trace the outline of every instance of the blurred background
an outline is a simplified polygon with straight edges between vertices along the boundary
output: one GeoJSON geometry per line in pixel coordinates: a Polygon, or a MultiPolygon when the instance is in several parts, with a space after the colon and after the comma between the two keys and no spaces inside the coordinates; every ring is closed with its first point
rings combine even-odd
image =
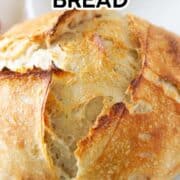
{"type": "MultiPolygon", "coordinates": [[[[132,13],[147,19],[157,25],[162,26],[169,30],[178,33],[176,34],[180,34],[180,0],[130,0],[129,6],[122,10],[118,12],[123,13],[132,13]]],[[[0,0],[0,20],[1,32],[4,32],[14,24],[22,21],[28,18],[33,18],[39,15],[49,11],[51,10],[51,0],[0,0]]]]}

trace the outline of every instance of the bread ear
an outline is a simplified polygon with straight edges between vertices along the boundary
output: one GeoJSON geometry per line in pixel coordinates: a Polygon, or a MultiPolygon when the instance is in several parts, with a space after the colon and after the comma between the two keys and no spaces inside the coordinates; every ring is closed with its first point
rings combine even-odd
{"type": "MultiPolygon", "coordinates": [[[[84,11],[73,10],[69,11],[57,11],[49,13],[40,17],[36,19],[30,20],[15,26],[6,33],[0,37],[0,71],[5,67],[13,71],[25,72],[34,67],[40,68],[44,70],[48,70],[52,68],[53,64],[60,68],[54,61],[52,57],[48,59],[48,57],[40,62],[39,63],[37,59],[35,62],[30,62],[31,57],[35,51],[49,49],[51,44],[55,41],[57,41],[61,35],[65,33],[72,32],[74,27],[79,24],[87,20],[91,19],[101,13],[94,11],[84,11]],[[46,65],[44,68],[44,62],[46,65]]],[[[65,56],[59,46],[57,49],[59,56],[65,56]]]]}
{"type": "Polygon", "coordinates": [[[131,33],[132,38],[135,39],[138,44],[139,48],[141,52],[147,67],[149,68],[158,75],[162,78],[168,80],[166,81],[170,81],[180,89],[180,37],[170,32],[166,31],[163,29],[153,25],[149,23],[134,16],[129,15],[128,17],[129,21],[129,25],[131,33]]]}
{"type": "Polygon", "coordinates": [[[98,125],[92,129],[87,137],[79,143],[76,153],[78,160],[78,170],[77,179],[100,179],[98,178],[107,179],[119,179],[119,177],[126,179],[130,178],[137,179],[141,178],[144,179],[158,179],[170,179],[178,174],[179,170],[180,157],[179,156],[180,144],[179,140],[180,134],[179,124],[180,112],[180,104],[165,95],[162,88],[157,86],[152,82],[148,81],[143,76],[138,82],[134,91],[133,99],[136,107],[136,112],[130,113],[126,106],[122,104],[118,104],[113,107],[108,115],[98,119],[98,125]]]}
{"type": "Polygon", "coordinates": [[[47,42],[49,43],[55,40],[57,40],[58,36],[59,36],[66,32],[71,31],[71,28],[86,20],[92,19],[94,17],[98,15],[101,11],[100,12],[96,11],[88,11],[68,10],[69,11],[63,10],[65,11],[55,11],[41,16],[35,19],[26,21],[24,23],[18,24],[16,25],[3,35],[1,38],[3,40],[4,38],[9,39],[15,40],[21,38],[30,39],[31,41],[35,41],[40,43],[47,42]]]}
{"type": "Polygon", "coordinates": [[[12,72],[6,71],[0,72],[0,130],[0,142],[1,146],[0,161],[0,175],[1,179],[51,179],[55,178],[55,174],[52,168],[52,164],[47,154],[46,147],[44,140],[44,110],[49,87],[51,79],[51,73],[47,72],[32,72],[25,74],[20,74],[12,72]]]}

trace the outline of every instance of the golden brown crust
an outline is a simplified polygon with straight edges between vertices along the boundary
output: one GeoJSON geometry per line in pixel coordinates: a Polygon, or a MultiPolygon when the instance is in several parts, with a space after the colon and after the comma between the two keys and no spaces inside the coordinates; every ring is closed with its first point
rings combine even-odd
{"type": "Polygon", "coordinates": [[[64,20],[63,17],[65,14],[69,14],[69,12],[61,11],[57,11],[55,12],[49,13],[40,17],[39,18],[27,21],[23,22],[25,23],[18,24],[11,29],[3,35],[3,39],[5,37],[11,37],[15,36],[17,38],[26,38],[28,37],[32,39],[34,37],[38,37],[42,36],[42,38],[47,34],[48,36],[48,32],[51,32],[53,28],[55,30],[56,25],[59,23],[60,23],[62,17],[62,21],[64,20]]]}
{"type": "Polygon", "coordinates": [[[57,64],[59,64],[59,61],[63,59],[66,55],[58,44],[53,44],[53,42],[59,40],[60,36],[64,34],[64,33],[68,33],[73,32],[73,28],[87,20],[93,19],[98,13],[95,11],[84,11],[72,10],[70,11],[57,11],[49,13],[40,17],[36,19],[27,21],[21,24],[15,26],[6,33],[0,37],[0,70],[6,67],[13,71],[25,72],[29,69],[33,69],[34,66],[40,68],[44,70],[48,70],[52,68],[53,64],[60,68],[57,64]],[[47,55],[44,61],[40,59],[43,59],[36,56],[43,56],[41,52],[45,53],[45,50],[47,55]],[[54,55],[58,52],[57,58],[61,57],[58,60],[54,55]]]}
{"type": "MultiPolygon", "coordinates": [[[[37,68],[35,68],[31,70],[29,70],[25,73],[23,73],[11,71],[8,69],[6,68],[1,71],[0,72],[0,80],[3,79],[19,79],[21,78],[31,76],[29,77],[34,76],[35,78],[39,78],[46,79],[48,74],[52,74],[52,72],[50,71],[42,71],[41,69],[37,68]]],[[[59,70],[59,74],[61,71],[62,70],[59,70]]]]}
{"type": "Polygon", "coordinates": [[[89,141],[84,141],[80,142],[76,155],[78,156],[80,169],[78,179],[101,179],[99,178],[108,179],[126,179],[130,178],[139,179],[137,178],[147,179],[170,178],[176,175],[180,169],[180,158],[179,154],[180,144],[180,125],[180,105],[173,100],[165,96],[161,88],[158,87],[143,78],[142,77],[134,93],[134,101],[144,100],[151,104],[153,111],[148,113],[141,114],[130,114],[126,108],[122,108],[123,106],[116,105],[117,109],[119,109],[120,113],[111,113],[106,118],[105,124],[108,126],[106,131],[101,125],[97,131],[95,127],[92,132],[88,137],[89,141]],[[100,155],[95,159],[91,158],[89,162],[87,161],[89,154],[87,154],[92,151],[95,153],[101,151],[100,155]],[[107,143],[104,143],[102,147],[102,142],[105,138],[107,143]],[[111,128],[112,134],[107,133],[111,128]],[[85,161],[87,167],[83,167],[85,161]],[[95,145],[99,144],[99,146],[95,145]]]}
{"type": "Polygon", "coordinates": [[[92,17],[99,13],[88,11],[83,11],[73,10],[67,11],[63,10],[65,11],[55,11],[47,14],[35,19],[27,21],[24,22],[15,26],[2,36],[2,40],[4,38],[8,38],[15,37],[15,39],[22,38],[28,38],[32,40],[39,41],[45,41],[46,39],[50,41],[55,39],[56,37],[65,32],[70,28],[72,22],[75,26],[76,22],[77,24],[87,18],[87,19],[92,17]]]}
{"type": "Polygon", "coordinates": [[[172,33],[168,32],[161,28],[155,26],[145,21],[140,19],[133,16],[129,16],[129,22],[131,34],[134,40],[135,38],[137,43],[139,43],[139,47],[142,54],[146,64],[151,70],[157,74],[162,78],[172,82],[174,84],[180,88],[180,37],[172,33]]]}
{"type": "Polygon", "coordinates": [[[180,150],[180,105],[178,99],[172,94],[167,92],[173,87],[178,91],[180,84],[180,39],[173,34],[165,31],[133,16],[129,16],[129,25],[130,35],[137,49],[140,54],[140,58],[142,62],[142,67],[138,76],[131,83],[128,91],[131,97],[131,101],[126,103],[126,105],[121,103],[114,106],[118,113],[114,113],[113,107],[109,114],[96,120],[97,125],[91,129],[87,137],[78,143],[78,148],[76,152],[78,159],[78,163],[79,169],[77,179],[153,179],[170,179],[177,175],[180,171],[180,158],[179,154],[180,150]],[[138,112],[131,110],[132,105],[138,107],[140,105],[138,112]],[[152,78],[147,72],[151,72],[152,78]]]}
{"type": "Polygon", "coordinates": [[[125,109],[125,105],[122,103],[117,103],[119,104],[115,104],[110,111],[109,117],[108,115],[103,116],[99,118],[97,123],[90,131],[87,137],[83,139],[78,143],[80,147],[76,153],[78,156],[82,156],[83,154],[87,153],[87,150],[92,146],[96,139],[97,138],[96,135],[99,136],[97,135],[103,136],[101,135],[106,134],[106,130],[107,131],[111,132],[110,131],[109,127],[112,126],[113,123],[115,123],[115,124],[114,128],[117,124],[116,122],[113,122],[113,118],[111,117],[117,117],[117,115],[120,119],[123,114],[125,109]]]}
{"type": "Polygon", "coordinates": [[[48,92],[49,85],[51,76],[49,72],[35,72],[21,75],[21,74],[6,71],[0,73],[0,94],[1,92],[0,101],[0,127],[1,131],[0,136],[1,151],[0,156],[0,179],[52,179],[55,177],[50,160],[47,156],[46,149],[43,138],[44,134],[44,106],[48,92]]]}

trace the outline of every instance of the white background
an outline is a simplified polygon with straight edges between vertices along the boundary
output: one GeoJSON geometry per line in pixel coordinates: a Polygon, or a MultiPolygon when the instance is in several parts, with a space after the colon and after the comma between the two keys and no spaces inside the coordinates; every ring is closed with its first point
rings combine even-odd
{"type": "MultiPolygon", "coordinates": [[[[130,0],[129,6],[121,12],[126,13],[132,13],[142,17],[160,26],[162,26],[171,31],[175,32],[180,35],[180,0],[130,0]]],[[[36,17],[37,16],[43,13],[51,10],[51,0],[0,0],[0,17],[1,27],[2,25],[1,31],[5,31],[15,23],[22,21],[23,19],[36,17]]]]}

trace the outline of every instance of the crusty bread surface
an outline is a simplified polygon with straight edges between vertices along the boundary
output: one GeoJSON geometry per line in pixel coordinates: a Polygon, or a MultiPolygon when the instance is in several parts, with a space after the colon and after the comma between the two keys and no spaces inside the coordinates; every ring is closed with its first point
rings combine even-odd
{"type": "Polygon", "coordinates": [[[84,11],[72,10],[68,11],[53,12],[22,24],[17,25],[0,37],[0,119],[1,123],[0,128],[0,179],[15,179],[52,180],[57,179],[68,180],[72,179],[83,180],[121,180],[172,179],[179,174],[180,170],[180,37],[132,15],[122,16],[114,12],[105,10],[93,11],[84,11]]]}

